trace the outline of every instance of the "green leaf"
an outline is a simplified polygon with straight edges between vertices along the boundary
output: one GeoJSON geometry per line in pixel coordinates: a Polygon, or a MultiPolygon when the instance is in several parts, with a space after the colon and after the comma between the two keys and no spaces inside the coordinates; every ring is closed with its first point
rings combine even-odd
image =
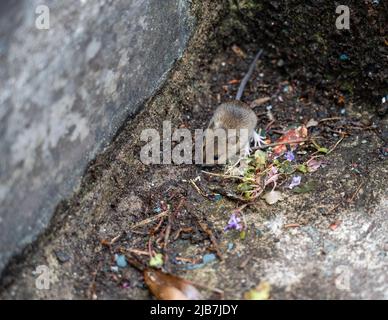
{"type": "Polygon", "coordinates": [[[297,166],[297,170],[303,173],[307,173],[308,171],[307,166],[303,164],[297,166]]]}
{"type": "Polygon", "coordinates": [[[241,240],[245,240],[246,236],[246,231],[244,230],[240,232],[240,238],[241,240]]]}
{"type": "Polygon", "coordinates": [[[313,140],[312,141],[312,142],[314,146],[317,150],[318,152],[326,154],[327,152],[328,154],[328,149],[324,147],[322,147],[319,145],[313,140]]]}
{"type": "Polygon", "coordinates": [[[271,287],[269,283],[267,282],[261,282],[257,287],[250,290],[244,294],[244,298],[248,300],[268,300],[270,296],[271,287]]]}
{"type": "Polygon", "coordinates": [[[161,267],[163,264],[163,255],[160,253],[159,253],[154,256],[150,258],[149,265],[152,267],[161,267]]]}
{"type": "Polygon", "coordinates": [[[312,181],[310,181],[301,186],[294,188],[293,191],[294,192],[299,194],[306,193],[310,192],[316,189],[316,182],[312,181]]]}
{"type": "Polygon", "coordinates": [[[291,174],[293,171],[294,170],[290,161],[287,160],[283,162],[278,168],[280,173],[291,174]]]}
{"type": "Polygon", "coordinates": [[[241,192],[244,192],[249,191],[253,188],[252,187],[249,183],[242,183],[238,185],[237,190],[241,192]]]}
{"type": "Polygon", "coordinates": [[[257,150],[254,155],[255,159],[257,165],[262,167],[263,166],[266,164],[267,158],[267,153],[261,150],[257,150]]]}

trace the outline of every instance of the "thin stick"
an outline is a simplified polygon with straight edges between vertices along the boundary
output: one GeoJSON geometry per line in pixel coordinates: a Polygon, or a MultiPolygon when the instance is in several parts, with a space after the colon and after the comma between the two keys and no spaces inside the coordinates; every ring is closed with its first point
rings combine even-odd
{"type": "MultiPolygon", "coordinates": [[[[293,144],[305,142],[311,141],[312,138],[307,138],[309,139],[302,139],[290,141],[283,142],[279,142],[268,144],[263,145],[258,147],[252,148],[253,152],[255,150],[267,148],[276,146],[280,145],[293,144]]],[[[315,136],[314,138],[316,138],[315,136]]]]}
{"type": "Polygon", "coordinates": [[[140,226],[142,226],[150,223],[162,217],[164,217],[168,215],[168,211],[164,211],[156,215],[149,218],[145,219],[131,227],[131,229],[134,229],[140,226]]]}
{"type": "Polygon", "coordinates": [[[328,121],[332,121],[344,119],[343,117],[333,117],[329,118],[324,118],[318,121],[319,123],[328,121]]]}
{"type": "Polygon", "coordinates": [[[301,225],[297,223],[289,223],[291,224],[287,224],[283,227],[286,228],[294,228],[302,226],[301,225]]]}
{"type": "Polygon", "coordinates": [[[185,201],[185,198],[182,197],[176,208],[173,213],[169,215],[167,228],[166,228],[164,240],[164,249],[166,249],[169,241],[169,237],[171,232],[172,224],[175,217],[181,208],[185,201]]]}
{"type": "Polygon", "coordinates": [[[151,232],[152,236],[153,234],[154,236],[159,229],[164,221],[164,217],[163,217],[161,218],[160,219],[160,220],[158,224],[151,232]]]}
{"type": "Polygon", "coordinates": [[[177,257],[174,259],[178,261],[187,262],[193,264],[197,264],[199,260],[198,259],[194,259],[181,257],[177,257]]]}
{"type": "Polygon", "coordinates": [[[223,260],[223,257],[218,245],[215,237],[213,233],[209,227],[204,223],[198,220],[198,223],[202,230],[208,235],[211,242],[216,253],[220,260],[223,260]]]}
{"type": "Polygon", "coordinates": [[[353,201],[359,192],[364,183],[365,182],[361,182],[359,186],[358,186],[356,190],[352,196],[348,201],[348,203],[354,202],[353,201]]]}
{"type": "Polygon", "coordinates": [[[150,256],[150,253],[146,251],[137,249],[127,249],[127,251],[135,254],[140,255],[150,256]]]}
{"type": "Polygon", "coordinates": [[[115,243],[117,241],[122,237],[123,233],[120,234],[113,238],[110,242],[111,245],[115,243]]]}
{"type": "Polygon", "coordinates": [[[198,187],[193,179],[190,179],[189,181],[193,186],[199,194],[205,197],[209,196],[205,193],[198,187]]]}
{"type": "Polygon", "coordinates": [[[345,135],[342,135],[342,136],[336,143],[326,154],[327,155],[333,152],[342,141],[345,137],[345,135]]]}
{"type": "Polygon", "coordinates": [[[229,178],[240,179],[240,180],[244,178],[238,176],[234,176],[222,174],[213,173],[203,170],[200,171],[206,174],[211,176],[215,176],[223,178],[229,178]]]}

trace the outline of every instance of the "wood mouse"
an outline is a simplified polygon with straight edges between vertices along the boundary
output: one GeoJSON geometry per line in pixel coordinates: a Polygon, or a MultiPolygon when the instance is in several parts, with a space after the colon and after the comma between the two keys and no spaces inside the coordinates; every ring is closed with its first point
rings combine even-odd
{"type": "Polygon", "coordinates": [[[261,143],[260,136],[255,130],[258,120],[256,115],[249,105],[241,101],[244,90],[254,70],[255,66],[263,51],[261,49],[256,55],[249,68],[248,71],[242,80],[238,89],[235,100],[223,103],[216,108],[208,126],[209,131],[205,131],[204,155],[206,164],[213,164],[214,162],[206,158],[206,154],[212,156],[213,153],[210,148],[214,150],[214,158],[219,164],[223,164],[226,160],[233,161],[250,154],[250,142],[253,141],[256,147],[261,143]],[[206,143],[209,132],[213,132],[218,129],[223,129],[226,133],[226,143],[219,143],[217,140],[213,143],[206,143]],[[228,152],[228,147],[232,148],[233,152],[228,152]],[[229,129],[235,129],[235,132],[229,129]]]}

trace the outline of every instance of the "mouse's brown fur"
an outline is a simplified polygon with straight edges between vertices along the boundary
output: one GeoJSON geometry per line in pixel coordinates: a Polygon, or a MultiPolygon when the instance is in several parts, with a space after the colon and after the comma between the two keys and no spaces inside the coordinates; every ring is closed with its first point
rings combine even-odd
{"type": "Polygon", "coordinates": [[[214,144],[205,144],[204,152],[208,152],[208,148],[214,148],[214,156],[216,160],[224,157],[228,160],[232,160],[233,156],[227,153],[228,149],[228,146],[233,145],[236,149],[236,155],[246,153],[249,148],[249,142],[253,137],[255,128],[258,121],[257,116],[249,106],[241,101],[236,100],[234,101],[226,102],[217,107],[209,123],[208,129],[214,130],[219,129],[224,129],[226,132],[226,147],[216,141],[214,144]],[[240,129],[247,129],[247,134],[240,135],[240,129]],[[232,132],[228,132],[228,129],[235,129],[237,133],[232,132]]]}

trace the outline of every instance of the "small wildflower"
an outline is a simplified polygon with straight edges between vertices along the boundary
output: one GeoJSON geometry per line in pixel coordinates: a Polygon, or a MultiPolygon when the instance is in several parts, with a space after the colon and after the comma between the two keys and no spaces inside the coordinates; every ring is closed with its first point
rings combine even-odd
{"type": "Polygon", "coordinates": [[[287,151],[285,155],[286,160],[290,161],[290,162],[295,160],[295,156],[293,152],[291,151],[287,151]]]}
{"type": "Polygon", "coordinates": [[[294,176],[292,179],[290,186],[289,184],[289,189],[292,189],[300,184],[301,180],[301,176],[294,176]]]}
{"type": "Polygon", "coordinates": [[[240,230],[242,229],[242,226],[239,224],[241,220],[241,219],[237,217],[235,213],[233,213],[230,217],[229,222],[228,220],[228,225],[224,228],[225,232],[227,230],[233,229],[240,230]]]}

